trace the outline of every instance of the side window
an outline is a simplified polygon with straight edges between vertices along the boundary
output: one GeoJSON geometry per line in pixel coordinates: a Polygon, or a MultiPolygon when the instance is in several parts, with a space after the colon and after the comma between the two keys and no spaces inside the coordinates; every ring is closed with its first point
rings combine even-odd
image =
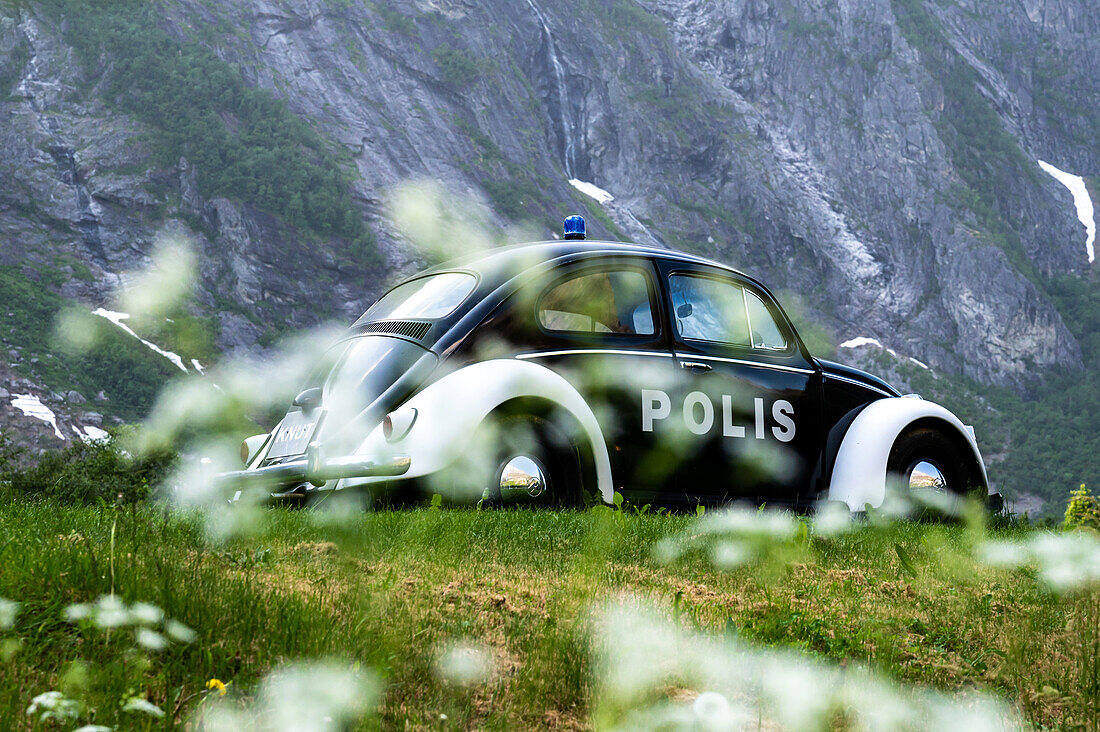
{"type": "Polygon", "coordinates": [[[744,292],[740,286],[728,281],[699,276],[672,274],[669,279],[673,313],[678,334],[684,339],[708,341],[747,347],[752,344],[746,311],[744,292]]]}
{"type": "Polygon", "coordinates": [[[651,335],[655,333],[649,286],[646,276],[637,271],[623,270],[580,274],[554,286],[542,295],[537,308],[539,321],[543,328],[552,331],[580,333],[638,335],[651,335]]]}
{"type": "Polygon", "coordinates": [[[754,347],[773,350],[784,350],[787,346],[787,340],[764,302],[753,291],[745,290],[749,323],[754,347]]]}

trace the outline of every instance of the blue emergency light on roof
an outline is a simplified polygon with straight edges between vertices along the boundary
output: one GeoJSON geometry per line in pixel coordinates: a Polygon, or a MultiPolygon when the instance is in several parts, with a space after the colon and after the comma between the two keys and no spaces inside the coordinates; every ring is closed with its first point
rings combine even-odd
{"type": "Polygon", "coordinates": [[[569,240],[584,240],[586,237],[586,228],[584,218],[578,215],[570,215],[564,221],[564,239],[569,240]]]}

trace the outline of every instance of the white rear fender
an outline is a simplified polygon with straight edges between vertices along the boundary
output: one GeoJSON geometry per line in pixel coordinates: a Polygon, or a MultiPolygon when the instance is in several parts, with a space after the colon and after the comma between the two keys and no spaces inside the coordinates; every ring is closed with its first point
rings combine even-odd
{"type": "Polygon", "coordinates": [[[859,413],[846,432],[837,454],[829,487],[829,499],[845,502],[853,512],[863,510],[866,506],[879,507],[886,497],[887,463],[895,441],[908,427],[918,420],[932,418],[946,430],[961,437],[969,447],[980,468],[983,485],[989,486],[986,472],[976,441],[969,431],[955,415],[940,405],[917,398],[883,398],[870,404],[859,413]]]}
{"type": "MultiPolygon", "coordinates": [[[[556,372],[534,363],[509,359],[498,359],[465,366],[431,384],[402,405],[401,410],[416,409],[415,421],[402,438],[391,443],[384,438],[381,424],[375,428],[356,451],[356,455],[385,457],[400,455],[411,458],[410,470],[402,478],[410,478],[428,475],[448,467],[464,454],[485,418],[499,406],[514,399],[527,398],[546,400],[573,417],[583,434],[573,435],[574,439],[585,439],[594,463],[597,485],[603,499],[610,504],[614,492],[609,457],[600,426],[588,404],[572,385],[556,372]]],[[[345,481],[344,485],[370,483],[381,479],[368,478],[345,481]]]]}

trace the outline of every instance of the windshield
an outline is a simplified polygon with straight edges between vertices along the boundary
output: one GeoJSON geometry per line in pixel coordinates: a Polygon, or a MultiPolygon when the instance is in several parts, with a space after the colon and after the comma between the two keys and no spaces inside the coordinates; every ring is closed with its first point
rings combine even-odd
{"type": "Polygon", "coordinates": [[[451,313],[467,298],[476,285],[476,278],[470,274],[453,272],[438,274],[409,281],[391,290],[377,302],[358,320],[357,324],[383,320],[435,319],[444,317],[451,313]]]}

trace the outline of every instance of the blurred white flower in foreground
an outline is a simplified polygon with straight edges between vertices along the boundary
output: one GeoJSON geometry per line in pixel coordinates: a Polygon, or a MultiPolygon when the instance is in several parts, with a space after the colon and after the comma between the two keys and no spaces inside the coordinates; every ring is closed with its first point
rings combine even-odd
{"type": "Polygon", "coordinates": [[[662,540],[654,549],[657,561],[670,562],[694,551],[706,551],[713,566],[725,570],[731,570],[755,560],[791,548],[802,524],[790,513],[772,510],[762,510],[740,506],[730,507],[707,513],[680,536],[662,540]]]}
{"type": "Polygon", "coordinates": [[[156,718],[161,718],[165,716],[165,712],[155,705],[143,698],[135,696],[128,699],[122,707],[122,711],[144,714],[156,718]]]}
{"type": "Polygon", "coordinates": [[[20,607],[19,603],[0,597],[0,630],[6,630],[13,627],[20,607]]]}
{"type": "Polygon", "coordinates": [[[347,729],[371,710],[377,699],[378,685],[373,676],[333,663],[318,662],[293,664],[273,672],[262,682],[253,702],[244,707],[229,697],[215,699],[208,710],[198,710],[203,721],[194,720],[202,729],[217,731],[263,730],[267,732],[325,732],[347,729]]]}
{"type": "Polygon", "coordinates": [[[685,630],[638,601],[611,605],[598,618],[595,723],[602,729],[738,730],[749,729],[819,730],[832,728],[842,721],[844,728],[871,730],[1015,730],[1024,728],[1005,703],[994,697],[976,694],[950,695],[902,685],[858,666],[842,669],[790,651],[760,649],[734,637],[709,635],[685,630]]]}
{"type": "Polygon", "coordinates": [[[150,254],[150,266],[129,274],[119,299],[121,309],[134,315],[135,319],[160,319],[190,295],[197,273],[196,258],[190,238],[180,233],[165,233],[159,235],[150,254]]]}
{"type": "Polygon", "coordinates": [[[486,647],[465,642],[460,642],[443,649],[437,660],[437,673],[444,680],[460,686],[469,686],[488,680],[493,672],[493,665],[491,652],[486,647]]]}
{"type": "Polygon", "coordinates": [[[134,626],[135,643],[148,651],[159,651],[168,647],[170,639],[185,644],[193,642],[196,638],[195,632],[178,621],[165,618],[164,612],[157,606],[143,602],[128,605],[116,595],[103,595],[94,603],[78,603],[67,606],[63,612],[64,619],[71,623],[87,622],[99,628],[108,629],[134,626]],[[163,633],[152,628],[163,623],[163,633]]]}
{"type": "Polygon", "coordinates": [[[1093,532],[1075,531],[1070,533],[1057,534],[1046,532],[1036,532],[1021,540],[988,541],[979,548],[979,558],[987,564],[1005,568],[1032,566],[1037,569],[1039,578],[1053,592],[1068,592],[1100,582],[1100,539],[1093,532]]]}
{"type": "Polygon", "coordinates": [[[54,721],[65,723],[74,721],[80,715],[81,707],[79,702],[69,698],[59,691],[49,691],[34,697],[26,712],[28,716],[37,716],[41,722],[54,721]]]}

